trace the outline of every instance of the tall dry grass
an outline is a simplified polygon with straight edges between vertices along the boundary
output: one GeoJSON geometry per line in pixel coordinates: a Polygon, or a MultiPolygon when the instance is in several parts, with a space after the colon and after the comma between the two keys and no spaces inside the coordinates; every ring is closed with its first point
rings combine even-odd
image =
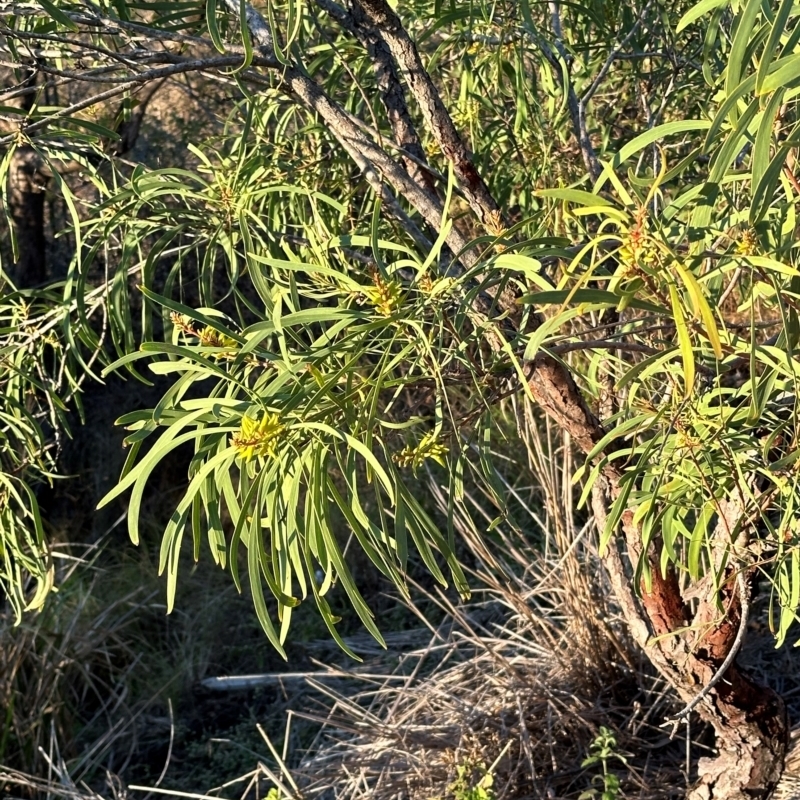
{"type": "Polygon", "coordinates": [[[99,602],[94,583],[103,578],[99,572],[91,577],[94,547],[55,548],[61,589],[40,614],[28,614],[16,628],[10,613],[0,613],[0,746],[0,764],[13,764],[16,768],[35,775],[52,777],[59,755],[58,741],[66,746],[73,760],[73,771],[78,781],[101,763],[110,751],[126,739],[129,745],[136,712],[129,703],[128,690],[132,673],[139,666],[140,655],[126,630],[148,599],[140,586],[105,603],[99,602]],[[86,570],[81,580],[74,579],[78,568],[86,570]]]}

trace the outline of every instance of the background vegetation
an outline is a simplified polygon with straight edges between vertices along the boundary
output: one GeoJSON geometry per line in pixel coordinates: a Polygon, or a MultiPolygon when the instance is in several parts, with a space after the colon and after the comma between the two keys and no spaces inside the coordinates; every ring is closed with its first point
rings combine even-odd
{"type": "Polygon", "coordinates": [[[776,658],[741,651],[748,626],[768,629],[779,647],[792,636],[800,604],[795,367],[799,339],[794,159],[800,28],[793,3],[595,4],[329,2],[7,3],[1,7],[4,243],[0,308],[0,545],[6,621],[0,754],[12,785],[58,780],[66,793],[149,783],[202,793],[239,771],[245,795],[266,777],[281,794],[437,793],[466,798],[686,793],[692,798],[769,796],[783,772],[794,686],[769,682],[776,658]],[[330,673],[306,679],[332,701],[326,720],[341,733],[323,745],[306,723],[289,727],[280,753],[272,744],[280,710],[311,698],[285,684],[355,657],[382,687],[351,698],[330,673]],[[669,739],[654,766],[635,743],[680,698],[687,753],[669,739]],[[293,670],[242,696],[217,695],[197,683],[217,672],[279,672],[284,657],[293,670]],[[398,725],[422,726],[422,736],[397,742],[398,725]],[[487,683],[487,701],[464,713],[468,701],[487,683]],[[714,732],[689,728],[692,711],[714,732]]]}

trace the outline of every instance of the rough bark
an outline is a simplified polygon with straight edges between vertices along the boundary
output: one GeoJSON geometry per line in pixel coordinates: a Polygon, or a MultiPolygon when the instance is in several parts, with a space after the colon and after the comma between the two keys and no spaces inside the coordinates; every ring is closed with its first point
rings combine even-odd
{"type": "MultiPolygon", "coordinates": [[[[713,587],[707,586],[692,620],[673,571],[663,576],[652,552],[641,554],[641,534],[629,511],[622,518],[621,542],[633,564],[643,557],[650,560],[651,583],[635,592],[616,545],[610,547],[606,563],[630,630],[656,667],[688,703],[714,678],[734,644],[739,625],[737,614],[741,606],[735,594],[733,579],[722,588],[727,597],[718,598],[713,587]],[[725,615],[718,612],[719,606],[727,607],[725,615]]],[[[697,712],[713,725],[717,735],[719,757],[699,760],[699,781],[690,794],[691,800],[739,800],[768,797],[781,775],[787,742],[786,710],[781,698],[746,675],[734,660],[697,712]]],[[[485,223],[500,220],[497,206],[475,167],[400,20],[384,0],[353,0],[352,7],[361,9],[387,45],[419,105],[428,128],[436,138],[446,157],[453,163],[460,186],[477,216],[485,223]]],[[[585,454],[592,450],[605,434],[603,426],[587,405],[572,376],[560,361],[541,355],[530,365],[529,386],[536,400],[585,454]]],[[[594,493],[595,514],[601,526],[620,489],[621,473],[607,466],[594,493]]],[[[400,194],[417,206],[400,182],[392,181],[400,194]]],[[[308,86],[296,93],[308,96],[308,86]]]]}
{"type": "MultiPolygon", "coordinates": [[[[735,644],[741,600],[736,594],[734,575],[721,589],[721,598],[710,585],[699,599],[695,627],[673,571],[662,576],[653,552],[641,553],[641,534],[629,511],[622,517],[619,541],[609,546],[605,564],[630,631],[655,666],[685,701],[691,702],[714,677],[735,644]],[[650,561],[651,583],[635,592],[622,558],[625,553],[634,565],[643,557],[650,561]]],[[[716,759],[700,759],[700,779],[690,795],[691,800],[739,800],[768,797],[780,777],[788,738],[785,706],[774,692],[753,682],[734,661],[696,710],[715,727],[720,754],[716,759]]],[[[426,125],[453,166],[460,186],[477,217],[488,227],[502,225],[502,215],[477,170],[399,18],[384,0],[352,0],[351,7],[359,9],[386,45],[420,107],[426,125]]],[[[395,200],[377,173],[436,230],[441,222],[440,199],[418,182],[302,71],[288,65],[281,70],[285,87],[302,103],[317,112],[380,196],[390,203],[395,200]]],[[[570,436],[584,453],[590,452],[606,433],[601,423],[587,405],[573,377],[560,361],[541,354],[529,365],[528,380],[530,391],[547,414],[570,436]]],[[[597,522],[602,528],[609,508],[620,491],[621,473],[607,465],[594,488],[593,501],[597,522]]],[[[270,56],[273,49],[270,28],[252,7],[246,6],[247,24],[263,55],[270,56]]],[[[447,242],[456,253],[467,243],[456,229],[452,229],[447,242]]],[[[236,14],[239,4],[226,0],[226,5],[236,14]]]]}
{"type": "Polygon", "coordinates": [[[373,25],[387,45],[404,76],[419,106],[427,127],[435,138],[445,157],[451,163],[460,187],[475,214],[492,233],[504,226],[502,213],[475,165],[439,94],[423,64],[415,44],[406,31],[397,15],[385,0],[353,0],[352,7],[360,9],[373,25]]]}
{"type": "MultiPolygon", "coordinates": [[[[47,278],[47,242],[45,234],[45,193],[48,180],[52,177],[51,168],[32,147],[25,145],[16,148],[11,159],[8,182],[8,199],[9,213],[13,223],[18,255],[10,276],[18,288],[30,288],[44,283],[47,278]]],[[[163,83],[161,79],[144,90],[139,104],[127,120],[121,120],[116,129],[119,138],[109,147],[114,156],[124,156],[135,146],[148,104],[163,83]]],[[[72,165],[65,165],[62,174],[73,170],[72,165]]],[[[29,102],[33,96],[26,96],[29,102]]]]}
{"type": "Polygon", "coordinates": [[[386,43],[359,6],[354,7],[352,13],[330,0],[317,0],[317,5],[324,10],[363,45],[372,62],[383,105],[397,145],[400,149],[404,165],[410,177],[436,197],[438,193],[431,173],[427,166],[427,159],[409,110],[403,85],[397,70],[396,64],[386,43]]]}

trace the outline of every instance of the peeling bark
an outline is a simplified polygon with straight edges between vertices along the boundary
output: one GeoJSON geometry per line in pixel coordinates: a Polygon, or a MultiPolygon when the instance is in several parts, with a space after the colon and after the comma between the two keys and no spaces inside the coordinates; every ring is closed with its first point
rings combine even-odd
{"type": "Polygon", "coordinates": [[[350,13],[332,0],[317,0],[317,4],[357,39],[364,47],[372,62],[382,102],[397,145],[401,149],[404,166],[410,177],[434,196],[439,196],[431,174],[425,167],[428,162],[409,110],[404,89],[394,60],[385,41],[381,37],[379,32],[357,4],[350,13]]]}
{"type": "Polygon", "coordinates": [[[419,106],[428,128],[435,138],[445,157],[451,163],[460,187],[477,217],[490,229],[500,228],[504,223],[500,209],[474,164],[472,159],[441,98],[423,64],[415,43],[407,33],[399,18],[385,0],[353,0],[353,6],[362,10],[386,43],[405,78],[419,106]]]}

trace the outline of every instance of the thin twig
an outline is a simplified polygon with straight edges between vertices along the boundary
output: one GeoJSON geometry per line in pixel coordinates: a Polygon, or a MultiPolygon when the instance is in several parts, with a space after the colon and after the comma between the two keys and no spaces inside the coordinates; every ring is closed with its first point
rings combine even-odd
{"type": "Polygon", "coordinates": [[[602,67],[598,72],[589,88],[584,92],[579,102],[579,106],[584,113],[589,101],[596,92],[607,75],[615,60],[619,57],[620,53],[636,33],[653,1],[649,0],[641,10],[638,17],[624,38],[611,51],[602,67]]]}
{"type": "MultiPolygon", "coordinates": [[[[724,675],[735,659],[744,640],[748,623],[750,607],[749,595],[743,573],[740,569],[736,576],[740,599],[740,621],[735,639],[725,659],[709,681],[692,701],[682,710],[674,716],[675,723],[689,714],[707,697],[724,675]]],[[[673,736],[676,729],[673,728],[673,736]]]]}

